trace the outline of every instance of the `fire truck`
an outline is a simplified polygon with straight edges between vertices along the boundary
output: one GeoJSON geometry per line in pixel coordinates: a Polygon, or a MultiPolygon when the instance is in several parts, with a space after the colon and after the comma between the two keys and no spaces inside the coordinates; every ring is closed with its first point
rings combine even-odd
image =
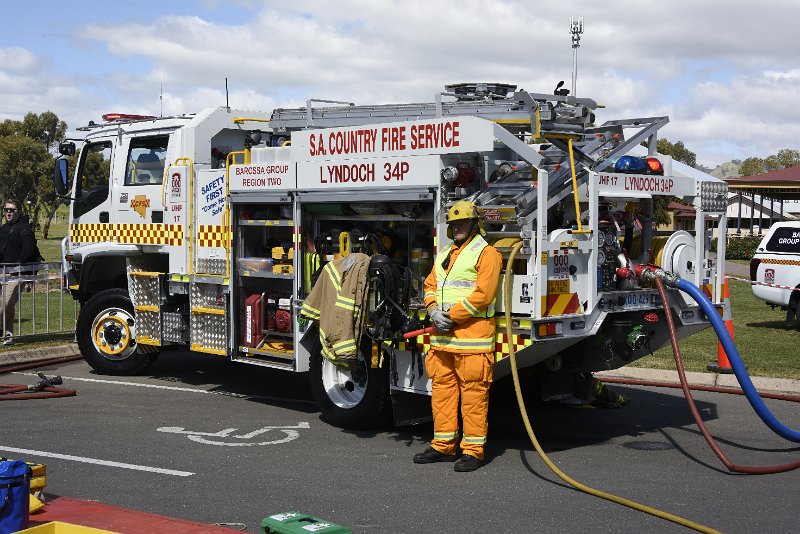
{"type": "Polygon", "coordinates": [[[502,83],[451,84],[427,103],[367,105],[311,99],[300,109],[276,109],[271,114],[220,107],[196,114],[167,117],[108,114],[103,122],[82,127],[83,140],[63,142],[54,172],[55,189],[70,201],[70,225],[63,252],[69,290],[81,304],[76,337],[85,360],[100,373],[140,374],[160,355],[178,350],[212,354],[236,363],[309,373],[310,387],[325,419],[342,426],[366,425],[392,412],[398,425],[429,416],[430,383],[421,358],[430,343],[427,335],[404,339],[406,331],[426,325],[421,286],[438,252],[450,244],[441,214],[455,201],[466,198],[480,207],[489,239],[508,260],[512,244],[522,244],[498,293],[495,381],[510,374],[508,351],[513,348],[526,378],[548,400],[571,395],[576,375],[621,367],[667,344],[666,308],[673,314],[679,338],[709,327],[709,321],[692,299],[672,288],[665,307],[656,290],[635,276],[638,266],[653,266],[692,282],[720,306],[724,269],[724,239],[711,251],[712,232],[725,235],[726,185],[722,182],[656,153],[657,132],[668,123],[668,117],[597,121],[598,103],[558,89],[552,94],[533,93],[502,83]],[[355,365],[337,365],[321,355],[318,326],[299,312],[324,264],[357,252],[381,259],[370,272],[365,326],[355,365]],[[676,196],[696,209],[693,226],[664,233],[653,229],[654,201],[676,196]]]}

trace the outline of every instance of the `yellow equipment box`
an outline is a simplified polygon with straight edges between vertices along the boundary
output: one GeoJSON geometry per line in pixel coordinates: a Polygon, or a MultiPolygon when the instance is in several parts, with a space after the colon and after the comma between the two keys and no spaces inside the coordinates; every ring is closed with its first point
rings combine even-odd
{"type": "Polygon", "coordinates": [[[26,462],[32,471],[30,482],[30,491],[32,492],[43,490],[46,485],[46,466],[43,464],[37,464],[29,462],[26,462]]]}
{"type": "Polygon", "coordinates": [[[18,534],[119,534],[117,532],[60,522],[54,521],[19,531],[18,534]]]}
{"type": "Polygon", "coordinates": [[[274,264],[273,267],[273,274],[293,274],[293,265],[289,264],[274,264]]]}
{"type": "Polygon", "coordinates": [[[272,247],[272,258],[279,261],[286,260],[293,260],[294,254],[294,249],[292,248],[285,249],[283,246],[272,247]]]}

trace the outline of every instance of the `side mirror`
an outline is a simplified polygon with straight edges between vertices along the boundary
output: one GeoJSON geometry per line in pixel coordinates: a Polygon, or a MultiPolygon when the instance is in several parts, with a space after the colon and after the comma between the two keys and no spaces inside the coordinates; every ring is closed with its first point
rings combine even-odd
{"type": "Polygon", "coordinates": [[[67,196],[69,192],[68,185],[68,160],[64,157],[60,157],[55,160],[53,179],[55,192],[57,196],[63,197],[67,196]]]}
{"type": "Polygon", "coordinates": [[[74,142],[68,141],[64,141],[59,144],[59,153],[64,156],[71,156],[75,154],[76,150],[76,146],[74,142]]]}

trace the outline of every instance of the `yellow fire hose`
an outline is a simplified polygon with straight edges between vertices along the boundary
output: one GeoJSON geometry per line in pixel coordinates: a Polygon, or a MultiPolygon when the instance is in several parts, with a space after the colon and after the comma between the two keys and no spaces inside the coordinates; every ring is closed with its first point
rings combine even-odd
{"type": "MultiPolygon", "coordinates": [[[[717,530],[663,511],[587,486],[571,478],[559,469],[549,458],[541,447],[533,431],[522,396],[515,352],[513,344],[509,344],[509,353],[512,375],[517,399],[523,421],[529,437],[536,451],[545,464],[560,478],[578,490],[640,511],[660,518],[668,520],[699,532],[720,534],[717,530]]],[[[510,340],[512,337],[511,306],[507,304],[511,302],[511,278],[513,261],[522,245],[521,241],[513,246],[508,259],[505,277],[504,296],[506,329],[510,340]]]]}

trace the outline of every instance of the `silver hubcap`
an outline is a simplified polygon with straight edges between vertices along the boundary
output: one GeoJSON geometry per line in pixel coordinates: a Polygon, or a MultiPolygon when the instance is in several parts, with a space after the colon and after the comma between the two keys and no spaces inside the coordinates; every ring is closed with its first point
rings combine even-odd
{"type": "Polygon", "coordinates": [[[357,365],[348,368],[337,366],[323,358],[321,372],[323,386],[330,400],[338,407],[344,409],[351,409],[357,406],[365,396],[368,384],[368,373],[367,365],[360,350],[357,365]]]}

